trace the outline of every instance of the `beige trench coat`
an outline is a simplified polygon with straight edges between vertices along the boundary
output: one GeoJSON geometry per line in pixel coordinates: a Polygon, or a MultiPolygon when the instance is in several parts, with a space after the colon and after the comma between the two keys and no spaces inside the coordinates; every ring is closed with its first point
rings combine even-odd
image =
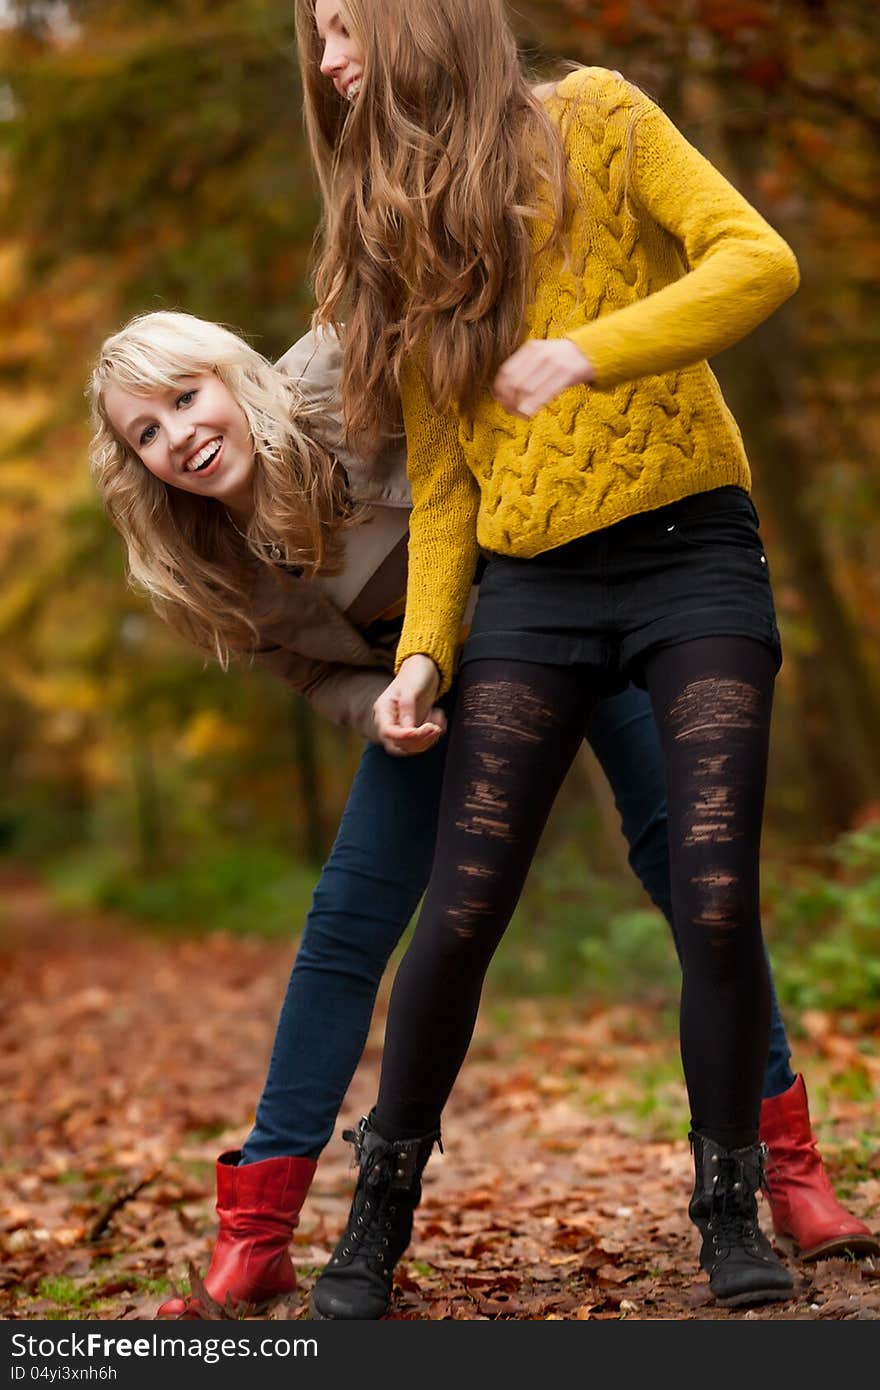
{"type": "MultiPolygon", "coordinates": [[[[261,566],[255,581],[253,614],[261,638],[253,659],[306,697],[316,710],[336,724],[355,728],[367,738],[375,738],[372,705],[389,681],[392,662],[387,650],[371,647],[359,630],[312,582],[261,566]]],[[[296,379],[307,401],[317,409],[308,426],[316,438],[339,458],[347,473],[352,499],[374,506],[410,509],[411,499],[406,474],[406,455],[402,439],[383,448],[374,458],[364,460],[346,448],[338,391],[342,352],[334,336],[307,334],[299,340],[277,363],[296,379]]],[[[353,556],[369,522],[347,534],[347,557],[353,556]]],[[[405,592],[405,574],[401,572],[400,593],[405,592]]]]}

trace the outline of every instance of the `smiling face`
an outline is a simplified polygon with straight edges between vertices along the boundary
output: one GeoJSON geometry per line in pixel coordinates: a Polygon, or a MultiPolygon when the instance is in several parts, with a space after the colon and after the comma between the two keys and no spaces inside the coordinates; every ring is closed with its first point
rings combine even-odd
{"type": "Polygon", "coordinates": [[[322,74],[332,82],[341,96],[350,101],[355,100],[361,88],[364,54],[362,44],[351,32],[350,19],[345,6],[338,0],[315,0],[315,24],[323,49],[320,67],[322,74]]]}
{"type": "Polygon", "coordinates": [[[110,382],[104,393],[104,406],[113,429],[155,477],[170,486],[221,502],[236,517],[246,521],[253,511],[252,488],[255,460],[247,419],[228,387],[213,373],[182,377],[173,387],[164,387],[147,394],[136,394],[110,382]]]}

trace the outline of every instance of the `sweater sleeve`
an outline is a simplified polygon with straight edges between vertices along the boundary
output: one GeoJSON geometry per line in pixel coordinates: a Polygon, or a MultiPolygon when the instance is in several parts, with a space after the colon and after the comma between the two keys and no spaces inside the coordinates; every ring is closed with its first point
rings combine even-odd
{"type": "Polygon", "coordinates": [[[629,193],[643,209],[680,244],[688,271],[676,281],[567,335],[592,363],[596,388],[607,388],[639,377],[675,370],[713,356],[748,334],[799,287],[798,263],[788,245],[734,187],[685,138],[656,105],[641,94],[633,116],[629,193]]]}
{"type": "Polygon", "coordinates": [[[479,488],[468,467],[459,441],[457,416],[451,408],[439,415],[430,405],[420,369],[412,362],[405,372],[401,390],[407,446],[407,470],[413,495],[408,554],[408,578],[405,617],[396,657],[396,670],[407,656],[421,653],[432,657],[441,673],[441,695],[451,686],[455,652],[477,562],[476,518],[479,506],[479,488]]]}

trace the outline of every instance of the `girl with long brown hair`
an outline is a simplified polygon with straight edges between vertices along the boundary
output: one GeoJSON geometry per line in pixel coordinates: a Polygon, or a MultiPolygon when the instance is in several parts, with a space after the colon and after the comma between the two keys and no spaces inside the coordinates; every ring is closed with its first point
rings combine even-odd
{"type": "Polygon", "coordinates": [[[527,81],[502,0],[296,0],[308,132],[323,194],[324,222],[317,271],[317,325],[344,324],[343,399],[350,436],[367,444],[400,396],[413,495],[406,613],[394,680],[376,706],[377,727],[388,744],[411,737],[452,677],[456,635],[479,551],[487,562],[462,666],[446,768],[434,867],[416,932],[393,985],[378,1102],[355,1136],[361,1172],[346,1231],[312,1295],[316,1317],[379,1318],[387,1307],[394,1265],[408,1242],[423,1169],[440,1131],[440,1116],[470,1042],[485,972],[510,918],[549,811],[598,700],[630,678],[648,689],[662,742],[668,798],[673,907],[682,958],[681,1045],[690,1105],[696,1183],[688,1210],[702,1237],[700,1260],[718,1302],[730,1306],[787,1298],[794,1283],[759,1227],[756,1198],[765,1171],[758,1133],[770,1003],[758,899],[758,862],[773,684],[782,654],[743,442],[706,360],[750,331],[797,288],[795,256],[768,224],[683,137],[650,99],[616,72],[583,68],[542,89],[527,81]]]}

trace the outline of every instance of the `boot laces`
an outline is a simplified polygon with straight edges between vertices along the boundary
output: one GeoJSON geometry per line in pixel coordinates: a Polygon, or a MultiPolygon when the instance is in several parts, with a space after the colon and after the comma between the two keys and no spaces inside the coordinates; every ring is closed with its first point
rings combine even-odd
{"type": "MultiPolygon", "coordinates": [[[[730,1156],[724,1156],[718,1166],[718,1171],[713,1177],[712,1213],[707,1225],[712,1234],[714,1249],[720,1254],[731,1249],[757,1240],[760,1232],[752,1187],[746,1180],[743,1162],[730,1156]]],[[[763,1151],[759,1161],[760,1177],[763,1177],[763,1151]]]]}
{"type": "Polygon", "coordinates": [[[396,1204],[391,1201],[396,1167],[396,1156],[392,1145],[378,1146],[364,1153],[365,1122],[361,1121],[357,1130],[343,1130],[343,1139],[354,1146],[353,1164],[360,1166],[360,1175],[349,1215],[348,1229],[345,1234],[340,1254],[345,1258],[357,1251],[384,1266],[388,1258],[389,1237],[393,1232],[393,1220],[397,1212],[396,1204]]]}
{"type": "Polygon", "coordinates": [[[756,1240],[758,1232],[756,1223],[749,1218],[741,1206],[729,1203],[726,1195],[721,1199],[720,1209],[716,1209],[708,1223],[708,1229],[712,1232],[714,1248],[720,1253],[756,1240]]]}

